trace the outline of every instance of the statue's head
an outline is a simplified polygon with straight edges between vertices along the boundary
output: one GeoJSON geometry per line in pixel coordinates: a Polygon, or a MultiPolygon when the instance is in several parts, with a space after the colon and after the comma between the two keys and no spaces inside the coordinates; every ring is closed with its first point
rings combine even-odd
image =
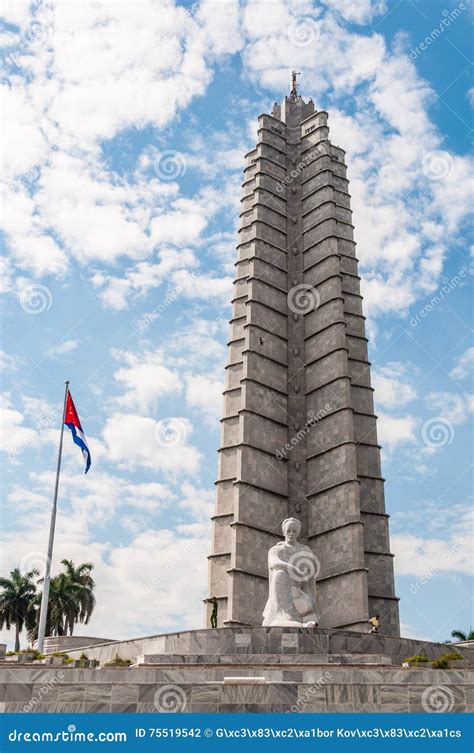
{"type": "Polygon", "coordinates": [[[285,537],[286,542],[291,544],[296,542],[300,533],[301,529],[301,525],[300,521],[295,518],[291,517],[284,520],[282,524],[282,530],[285,537]]]}

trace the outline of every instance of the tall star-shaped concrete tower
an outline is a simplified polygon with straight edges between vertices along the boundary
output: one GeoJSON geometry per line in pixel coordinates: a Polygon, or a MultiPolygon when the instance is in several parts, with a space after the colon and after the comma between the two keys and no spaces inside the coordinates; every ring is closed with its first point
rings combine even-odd
{"type": "Polygon", "coordinates": [[[294,72],[289,96],[269,114],[259,116],[258,143],[246,157],[226,383],[210,570],[209,591],[219,602],[219,626],[260,625],[268,593],[267,550],[281,539],[281,521],[291,514],[302,521],[301,540],[312,549],[318,560],[317,597],[321,627],[336,627],[365,632],[370,615],[381,615],[381,632],[399,636],[398,600],[394,590],[393,557],[389,548],[389,536],[369,363],[344,151],[329,140],[328,115],[298,95],[294,72]]]}

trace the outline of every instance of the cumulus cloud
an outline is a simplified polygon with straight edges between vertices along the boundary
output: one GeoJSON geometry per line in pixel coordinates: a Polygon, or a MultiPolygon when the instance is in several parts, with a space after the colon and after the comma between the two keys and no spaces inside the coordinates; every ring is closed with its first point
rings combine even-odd
{"type": "Polygon", "coordinates": [[[378,417],[378,424],[377,428],[380,444],[390,452],[396,449],[398,446],[417,442],[416,430],[417,424],[417,419],[412,416],[399,417],[379,412],[378,417]]]}
{"type": "Polygon", "coordinates": [[[203,414],[206,420],[212,427],[216,427],[218,421],[222,415],[223,409],[223,399],[222,394],[224,386],[221,375],[217,376],[209,375],[189,375],[186,380],[186,399],[187,403],[191,408],[195,408],[203,414]]]}
{"type": "Polygon", "coordinates": [[[124,389],[123,394],[114,399],[117,405],[145,412],[155,408],[162,397],[173,394],[178,394],[182,388],[182,381],[179,375],[168,368],[164,364],[164,358],[162,352],[146,352],[138,354],[114,350],[113,354],[116,360],[124,361],[126,365],[119,368],[114,375],[115,379],[124,389]]]}
{"type": "Polygon", "coordinates": [[[17,458],[23,450],[34,442],[37,436],[36,430],[24,426],[24,416],[9,393],[2,393],[0,401],[0,424],[1,428],[0,437],[0,450],[8,454],[12,460],[17,458]]]}
{"type": "Polygon", "coordinates": [[[450,375],[453,379],[463,380],[472,373],[474,365],[474,347],[470,347],[458,357],[456,366],[451,370],[450,375]]]}
{"type": "Polygon", "coordinates": [[[77,348],[79,344],[79,340],[68,339],[61,342],[49,349],[48,354],[50,357],[55,358],[59,356],[65,355],[72,352],[77,348]]]}
{"type": "Polygon", "coordinates": [[[440,500],[433,500],[428,503],[420,505],[418,509],[396,514],[393,519],[393,526],[397,532],[391,538],[391,548],[395,555],[395,567],[397,575],[411,575],[428,580],[439,574],[453,574],[470,575],[472,571],[472,554],[470,549],[468,532],[472,530],[473,520],[473,512],[468,504],[455,504],[445,507],[440,500]],[[420,534],[420,526],[424,528],[420,534]]]}
{"type": "Polygon", "coordinates": [[[392,551],[395,555],[395,570],[397,575],[430,576],[439,573],[459,573],[465,575],[472,575],[472,559],[466,539],[461,536],[456,537],[451,540],[428,538],[411,534],[393,536],[391,542],[392,551]]]}
{"type": "Polygon", "coordinates": [[[161,472],[169,478],[181,474],[185,475],[195,474],[199,471],[201,455],[197,448],[188,444],[187,440],[193,429],[191,422],[185,417],[168,417],[162,421],[168,422],[169,432],[166,423],[157,426],[158,422],[151,418],[135,414],[121,414],[117,413],[107,418],[102,435],[108,451],[107,458],[122,468],[141,468],[161,472]]]}
{"type": "Polygon", "coordinates": [[[215,2],[202,2],[195,17],[190,10],[170,4],[158,7],[150,0],[135,7],[126,3],[54,3],[46,9],[22,3],[22,12],[9,8],[4,12],[15,27],[8,40],[17,43],[9,64],[15,75],[15,87],[4,86],[4,99],[11,126],[6,133],[3,170],[6,192],[5,232],[16,264],[38,275],[66,273],[69,255],[84,263],[93,259],[107,264],[122,256],[144,259],[158,242],[182,243],[197,238],[207,222],[201,211],[188,211],[183,222],[183,210],[160,211],[160,201],[175,192],[177,185],[136,175],[119,176],[109,164],[113,154],[101,153],[101,146],[128,128],[144,129],[147,124],[164,127],[197,96],[202,94],[212,77],[210,63],[222,54],[236,52],[240,45],[238,2],[229,3],[227,14],[215,13],[215,2]],[[46,43],[31,49],[21,35],[21,28],[38,19],[48,32],[46,43]]]}
{"type": "Polygon", "coordinates": [[[458,394],[445,391],[447,392],[430,392],[426,397],[427,406],[432,410],[437,411],[437,415],[449,421],[455,425],[461,425],[467,422],[469,417],[474,411],[474,396],[467,394],[458,394]]]}
{"type": "Polygon", "coordinates": [[[13,371],[17,369],[22,362],[21,358],[17,356],[10,354],[5,351],[0,349],[0,367],[4,372],[9,371],[13,371]]]}
{"type": "Polygon", "coordinates": [[[398,362],[390,362],[386,366],[376,369],[375,367],[372,372],[372,385],[375,390],[375,395],[376,403],[390,410],[406,405],[416,397],[416,390],[410,383],[410,367],[398,362]]]}

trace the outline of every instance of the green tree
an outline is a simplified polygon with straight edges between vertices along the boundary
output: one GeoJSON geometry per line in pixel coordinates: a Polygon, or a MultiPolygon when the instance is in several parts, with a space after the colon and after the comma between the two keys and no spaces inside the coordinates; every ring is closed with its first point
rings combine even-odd
{"type": "Polygon", "coordinates": [[[20,634],[25,626],[28,631],[33,626],[35,618],[34,606],[36,597],[36,586],[34,579],[38,577],[40,571],[33,569],[23,575],[18,567],[10,571],[10,578],[0,578],[0,586],[1,590],[0,597],[0,629],[15,627],[15,651],[20,651],[20,634]]]}
{"type": "Polygon", "coordinates": [[[474,630],[470,629],[467,633],[462,632],[464,631],[456,630],[452,631],[451,636],[456,639],[460,641],[469,641],[474,640],[474,630]]]}
{"type": "MultiPolygon", "coordinates": [[[[78,622],[88,624],[96,603],[95,596],[93,592],[95,584],[91,574],[93,563],[83,563],[76,567],[72,560],[65,559],[61,561],[64,571],[51,578],[50,585],[46,626],[46,635],[73,635],[74,627],[78,622]]],[[[35,611],[36,617],[34,626],[29,635],[31,641],[36,640],[38,629],[41,599],[41,594],[38,594],[35,604],[35,611]]]]}
{"type": "Polygon", "coordinates": [[[76,567],[72,560],[63,559],[61,563],[64,567],[66,576],[70,584],[74,586],[75,594],[79,601],[80,607],[78,612],[71,612],[66,621],[66,630],[69,630],[69,634],[73,635],[74,624],[78,622],[88,624],[96,604],[95,596],[93,592],[95,587],[95,583],[90,573],[94,567],[92,563],[83,563],[76,567]]]}

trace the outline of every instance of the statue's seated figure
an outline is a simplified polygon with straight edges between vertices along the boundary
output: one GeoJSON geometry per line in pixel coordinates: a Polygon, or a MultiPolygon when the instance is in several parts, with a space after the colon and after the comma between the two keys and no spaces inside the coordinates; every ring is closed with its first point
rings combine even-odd
{"type": "Polygon", "coordinates": [[[263,614],[263,626],[317,627],[318,619],[316,611],[316,597],[315,578],[317,574],[319,562],[309,547],[302,544],[297,540],[301,530],[301,522],[294,518],[286,518],[282,524],[282,530],[286,540],[277,544],[270,549],[268,555],[269,581],[269,596],[263,614]]]}

